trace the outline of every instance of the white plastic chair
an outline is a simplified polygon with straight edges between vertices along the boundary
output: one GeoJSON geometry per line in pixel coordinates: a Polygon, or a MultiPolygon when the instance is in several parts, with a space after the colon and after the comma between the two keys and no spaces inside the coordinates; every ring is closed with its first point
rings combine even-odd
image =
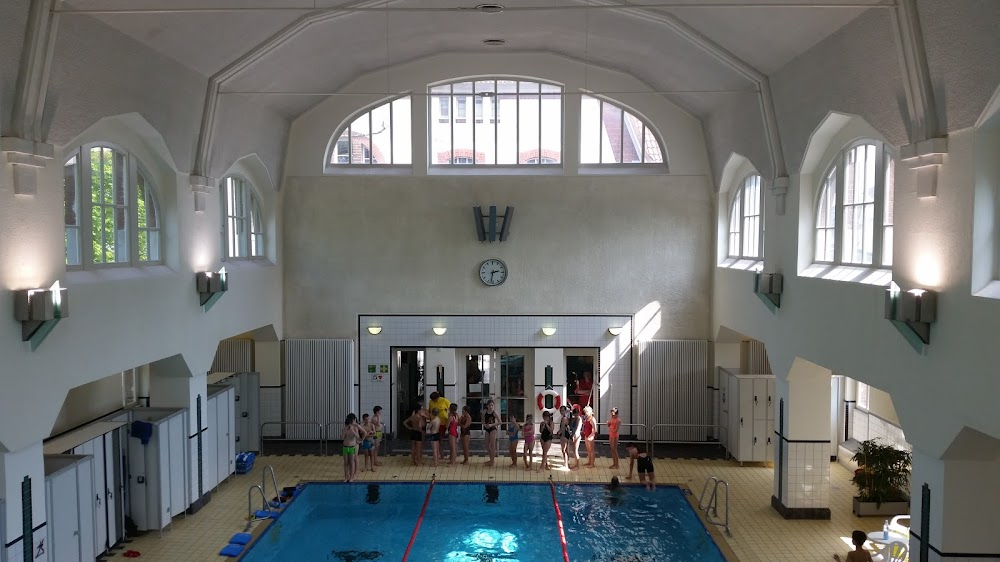
{"type": "Polygon", "coordinates": [[[886,562],[906,562],[908,559],[908,546],[902,542],[896,541],[887,545],[882,553],[886,562]]]}
{"type": "Polygon", "coordinates": [[[894,532],[904,536],[909,537],[910,527],[909,528],[910,518],[910,514],[898,515],[893,517],[890,522],[888,527],[890,532],[894,532]],[[907,526],[898,522],[904,518],[907,522],[907,526]]]}

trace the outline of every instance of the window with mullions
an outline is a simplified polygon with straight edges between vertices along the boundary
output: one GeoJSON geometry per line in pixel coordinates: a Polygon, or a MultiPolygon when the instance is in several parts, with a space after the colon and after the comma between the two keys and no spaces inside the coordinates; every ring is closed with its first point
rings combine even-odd
{"type": "Polygon", "coordinates": [[[161,262],[161,227],[156,196],[148,175],[135,157],[126,152],[108,145],[97,144],[84,146],[73,152],[64,164],[64,186],[65,263],[70,268],[84,268],[117,265],[155,264],[161,262]]]}
{"type": "Polygon", "coordinates": [[[560,164],[562,149],[562,87],[554,84],[502,78],[483,78],[434,85],[429,88],[428,119],[430,129],[429,164],[433,166],[467,165],[531,165],[560,164]],[[474,109],[471,120],[467,110],[470,104],[474,109]],[[537,154],[545,154],[546,158],[538,158],[537,154]]]}
{"type": "MultiPolygon", "coordinates": [[[[326,163],[333,166],[352,165],[408,165],[412,163],[411,148],[411,116],[410,97],[406,96],[379,105],[354,118],[349,124],[335,135],[336,142],[331,143],[331,149],[326,163]]],[[[447,113],[449,109],[442,106],[441,110],[447,113]]]]}
{"type": "Polygon", "coordinates": [[[661,145],[653,131],[644,119],[610,101],[585,95],[581,97],[580,150],[580,164],[660,164],[664,163],[661,145]]]}
{"type": "Polygon", "coordinates": [[[894,190],[893,160],[884,143],[867,139],[850,145],[838,154],[829,170],[824,176],[817,204],[815,231],[815,262],[865,266],[888,267],[892,265],[893,227],[892,209],[894,190]]]}
{"type": "Polygon", "coordinates": [[[729,225],[728,255],[735,258],[762,259],[763,222],[762,218],[761,179],[759,175],[751,174],[744,179],[736,193],[731,206],[729,225]]]}
{"type": "Polygon", "coordinates": [[[224,215],[224,224],[225,256],[230,259],[245,259],[263,257],[265,238],[262,216],[257,199],[250,185],[242,178],[231,176],[224,179],[222,192],[224,215]]]}

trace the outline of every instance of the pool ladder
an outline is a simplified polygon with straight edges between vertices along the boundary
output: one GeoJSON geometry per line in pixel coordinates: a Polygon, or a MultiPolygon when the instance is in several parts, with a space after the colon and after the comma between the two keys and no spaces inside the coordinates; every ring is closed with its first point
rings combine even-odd
{"type": "Polygon", "coordinates": [[[729,525],[729,485],[727,481],[721,480],[714,476],[707,478],[700,496],[698,507],[700,511],[704,511],[706,520],[710,523],[724,528],[727,535],[732,536],[729,525]],[[719,489],[720,485],[724,485],[724,501],[725,505],[724,518],[720,520],[718,515],[719,489]],[[711,493],[706,504],[705,500],[705,495],[711,482],[714,482],[711,493]]]}
{"type": "Polygon", "coordinates": [[[280,493],[277,483],[275,471],[271,465],[266,465],[262,471],[262,481],[261,485],[253,485],[248,488],[248,512],[247,523],[245,531],[249,531],[252,523],[258,519],[253,508],[253,491],[257,489],[262,499],[262,506],[261,511],[265,511],[269,512],[273,509],[281,510],[280,493]],[[276,501],[277,505],[272,504],[266,497],[267,483],[267,477],[269,471],[272,484],[275,491],[276,501]]]}

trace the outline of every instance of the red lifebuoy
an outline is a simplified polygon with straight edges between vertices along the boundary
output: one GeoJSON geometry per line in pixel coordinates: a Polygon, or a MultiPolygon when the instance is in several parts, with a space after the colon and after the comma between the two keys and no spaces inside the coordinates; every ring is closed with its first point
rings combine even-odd
{"type": "Polygon", "coordinates": [[[537,405],[539,410],[548,410],[545,406],[545,396],[554,396],[554,410],[558,410],[561,406],[561,396],[555,390],[548,389],[538,394],[537,401],[537,405]]]}

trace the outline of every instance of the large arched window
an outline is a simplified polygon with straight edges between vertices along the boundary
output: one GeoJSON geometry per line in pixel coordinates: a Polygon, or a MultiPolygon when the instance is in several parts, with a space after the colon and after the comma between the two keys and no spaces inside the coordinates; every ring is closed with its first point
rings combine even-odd
{"type": "Polygon", "coordinates": [[[335,141],[330,143],[326,162],[328,166],[349,165],[408,165],[412,163],[411,137],[411,100],[408,95],[379,105],[362,113],[356,117],[334,136],[335,141]]]}
{"type": "Polygon", "coordinates": [[[97,266],[153,264],[162,262],[161,219],[154,188],[149,175],[134,156],[125,151],[107,144],[102,143],[82,146],[71,154],[64,164],[64,212],[66,264],[69,268],[87,268],[97,266]]]}
{"type": "Polygon", "coordinates": [[[264,257],[265,234],[263,226],[263,219],[257,199],[251,186],[242,178],[234,176],[224,178],[221,192],[223,197],[225,256],[229,259],[244,259],[264,257]]]}
{"type": "Polygon", "coordinates": [[[429,86],[428,126],[430,133],[429,166],[462,165],[557,165],[562,163],[562,146],[563,112],[562,87],[555,84],[496,77],[457,81],[429,86]]]}
{"type": "Polygon", "coordinates": [[[653,131],[644,119],[616,104],[606,100],[584,95],[581,100],[580,149],[580,164],[662,164],[664,160],[661,145],[653,131]]]}
{"type": "Polygon", "coordinates": [[[761,190],[761,177],[756,174],[751,174],[744,179],[734,196],[730,210],[728,256],[733,258],[756,259],[761,259],[762,255],[763,228],[761,190]]]}
{"type": "Polygon", "coordinates": [[[863,140],[850,145],[840,152],[823,178],[816,209],[814,258],[816,262],[849,265],[888,267],[892,265],[892,226],[893,216],[892,211],[894,184],[893,159],[883,142],[871,140],[863,140]]]}

